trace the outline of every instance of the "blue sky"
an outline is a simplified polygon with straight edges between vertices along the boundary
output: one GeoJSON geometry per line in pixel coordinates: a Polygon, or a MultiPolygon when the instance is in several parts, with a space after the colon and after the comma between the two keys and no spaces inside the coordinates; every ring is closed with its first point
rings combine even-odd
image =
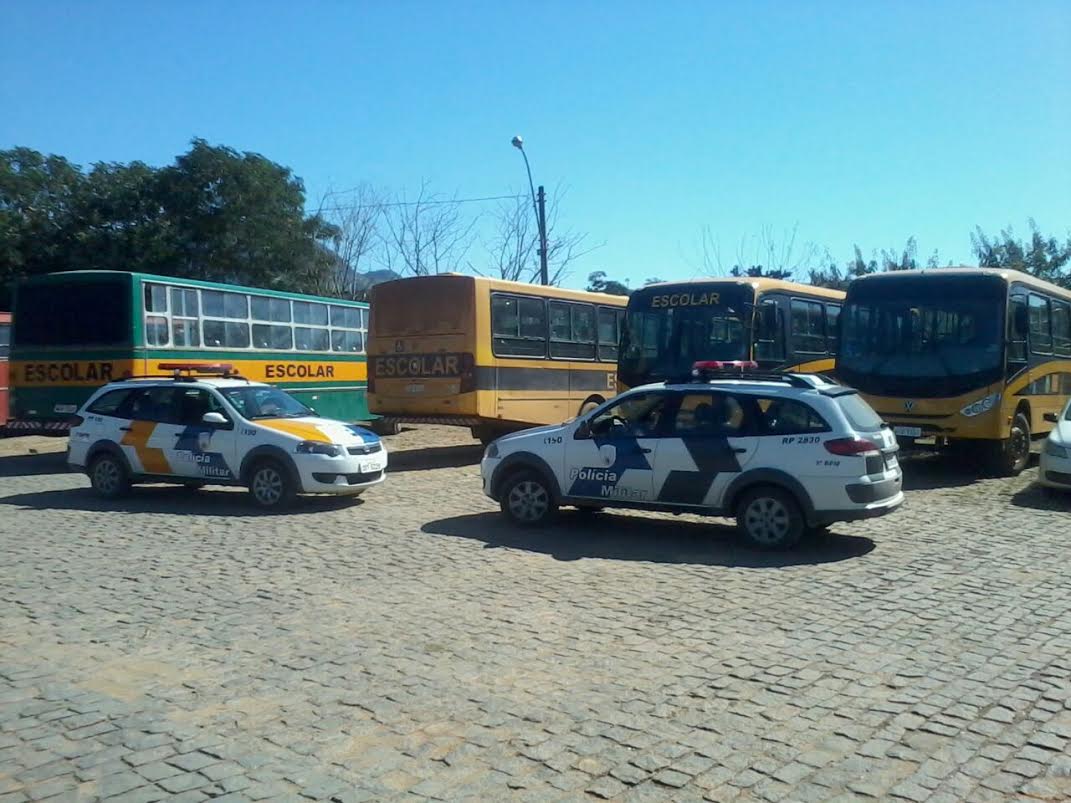
{"type": "Polygon", "coordinates": [[[96,161],[170,162],[195,137],[265,154],[301,175],[312,198],[366,181],[395,192],[415,190],[424,179],[444,195],[485,196],[526,189],[523,162],[508,140],[523,133],[537,182],[568,187],[560,221],[605,245],[575,264],[569,284],[579,287],[592,269],[639,284],[647,277],[688,278],[698,273],[701,231],[707,227],[725,265],[754,257],[756,236],[765,229],[779,239],[796,227],[797,249],[811,241],[844,262],[853,249],[898,248],[915,235],[922,259],[937,248],[943,261],[971,262],[969,234],[976,224],[991,232],[1012,223],[1021,233],[1032,215],[1044,231],[1065,235],[1071,225],[1071,8],[1066,0],[1023,3],[953,2],[438,2],[61,2],[8,0],[0,6],[0,149],[21,144],[87,164],[96,161]]]}

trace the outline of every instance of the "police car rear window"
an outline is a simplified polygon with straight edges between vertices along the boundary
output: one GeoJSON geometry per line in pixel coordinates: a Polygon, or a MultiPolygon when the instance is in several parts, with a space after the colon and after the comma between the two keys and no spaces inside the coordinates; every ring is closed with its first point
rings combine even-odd
{"type": "Polygon", "coordinates": [[[865,431],[875,431],[881,429],[883,421],[872,408],[858,394],[852,393],[836,397],[836,401],[854,429],[865,431]]]}

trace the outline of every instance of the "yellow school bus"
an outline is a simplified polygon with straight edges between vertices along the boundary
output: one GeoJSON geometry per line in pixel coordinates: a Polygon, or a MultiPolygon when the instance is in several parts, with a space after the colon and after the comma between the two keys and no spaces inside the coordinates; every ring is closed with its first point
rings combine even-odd
{"type": "Polygon", "coordinates": [[[858,278],[850,284],[845,304],[836,376],[859,390],[879,414],[892,425],[903,447],[921,443],[952,447],[965,454],[975,452],[995,470],[1009,475],[1021,472],[1029,462],[1031,440],[1048,433],[1053,427],[1051,419],[1071,397],[1071,291],[1016,271],[963,267],[890,272],[858,278]]]}
{"type": "Polygon", "coordinates": [[[689,375],[694,362],[705,360],[754,360],[765,370],[825,373],[832,370],[836,352],[838,321],[845,294],[841,291],[767,278],[740,277],[651,284],[632,293],[628,303],[619,363],[619,379],[622,389],[689,375]]]}
{"type": "Polygon", "coordinates": [[[400,279],[374,286],[371,298],[371,322],[368,342],[370,410],[391,422],[441,423],[467,427],[481,440],[493,439],[502,433],[536,425],[561,422],[615,395],[618,347],[626,297],[453,274],[400,279]]]}

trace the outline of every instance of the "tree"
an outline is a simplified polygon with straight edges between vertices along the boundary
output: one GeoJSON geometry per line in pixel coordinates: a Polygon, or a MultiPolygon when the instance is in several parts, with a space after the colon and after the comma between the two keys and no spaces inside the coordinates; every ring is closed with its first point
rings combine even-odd
{"type": "Polygon", "coordinates": [[[619,281],[607,279],[605,271],[599,271],[591,272],[588,277],[588,285],[587,290],[591,292],[598,292],[616,295],[628,296],[631,292],[627,282],[623,283],[619,281]]]}
{"type": "Polygon", "coordinates": [[[424,181],[415,199],[410,200],[403,191],[384,213],[384,234],[382,239],[384,262],[387,268],[397,273],[418,276],[457,271],[473,243],[473,233],[478,217],[466,222],[462,216],[461,205],[456,199],[446,199],[429,191],[429,183],[424,181]]]}
{"type": "Polygon", "coordinates": [[[797,248],[797,236],[798,224],[778,237],[771,226],[763,226],[758,234],[749,238],[742,238],[738,246],[734,264],[727,268],[723,262],[720,245],[712,234],[709,226],[702,227],[700,238],[701,269],[707,276],[762,277],[780,279],[791,279],[795,274],[813,263],[818,250],[814,243],[808,243],[801,248],[797,248]]]}
{"type": "Polygon", "coordinates": [[[195,139],[173,165],[157,169],[138,162],[127,164],[97,163],[88,172],[58,156],[46,156],[25,147],[0,152],[0,283],[20,276],[71,269],[120,269],[296,290],[317,289],[333,263],[320,243],[334,236],[336,229],[317,215],[306,216],[304,185],[290,170],[256,154],[239,152],[195,139]]]}
{"type": "MultiPolygon", "coordinates": [[[[500,278],[512,281],[538,281],[540,270],[538,251],[539,247],[538,228],[529,195],[518,195],[499,204],[494,213],[494,227],[492,236],[483,243],[490,257],[489,270],[500,278]]],[[[559,209],[564,193],[558,188],[552,194],[547,206],[547,241],[549,284],[558,285],[569,275],[569,266],[577,259],[593,251],[602,244],[586,248],[587,235],[559,226],[559,209]]],[[[481,273],[480,269],[473,265],[474,272],[481,273]]]]}
{"type": "Polygon", "coordinates": [[[1012,269],[1022,271],[1044,280],[1067,287],[1071,287],[1071,273],[1067,270],[1071,259],[1071,233],[1063,243],[1055,237],[1042,235],[1034,219],[1029,219],[1030,237],[1027,242],[1016,238],[1010,226],[1002,230],[997,237],[988,237],[979,226],[971,236],[972,246],[980,266],[1012,269]]]}
{"type": "Polygon", "coordinates": [[[317,215],[334,227],[334,232],[324,243],[331,257],[333,268],[325,278],[325,286],[319,291],[328,295],[358,300],[366,300],[369,284],[369,275],[382,247],[383,234],[384,197],[372,185],[363,184],[346,192],[349,202],[341,203],[336,200],[344,193],[328,191],[321,199],[317,215]]]}

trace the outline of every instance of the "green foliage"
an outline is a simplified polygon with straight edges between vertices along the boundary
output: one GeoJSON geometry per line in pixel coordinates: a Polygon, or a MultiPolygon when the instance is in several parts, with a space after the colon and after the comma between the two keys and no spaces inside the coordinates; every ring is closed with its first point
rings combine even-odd
{"type": "Polygon", "coordinates": [[[761,265],[754,265],[743,269],[740,265],[735,265],[730,271],[730,275],[739,278],[745,277],[752,278],[766,278],[786,280],[791,280],[793,275],[792,270],[780,269],[766,269],[761,265]]]}
{"type": "Polygon", "coordinates": [[[596,271],[589,274],[587,290],[591,292],[598,292],[616,295],[628,296],[631,292],[627,284],[614,280],[607,279],[605,271],[596,271]]]}
{"type": "Polygon", "coordinates": [[[1071,287],[1071,271],[1068,266],[1071,261],[1071,235],[1062,243],[1052,236],[1046,237],[1041,234],[1034,220],[1029,219],[1030,237],[1026,242],[1016,238],[1011,227],[1003,229],[997,237],[990,238],[979,226],[971,237],[973,249],[980,266],[1012,269],[1022,271],[1044,280],[1066,287],[1071,287]]]}
{"type": "Polygon", "coordinates": [[[0,152],[0,283],[5,285],[18,276],[77,269],[116,269],[231,282],[298,291],[315,291],[324,287],[334,264],[320,243],[334,235],[334,228],[317,216],[306,216],[304,185],[291,171],[257,154],[240,152],[197,139],[172,165],[157,169],[138,162],[127,164],[97,163],[88,172],[60,157],[43,155],[25,147],[0,152]]]}

